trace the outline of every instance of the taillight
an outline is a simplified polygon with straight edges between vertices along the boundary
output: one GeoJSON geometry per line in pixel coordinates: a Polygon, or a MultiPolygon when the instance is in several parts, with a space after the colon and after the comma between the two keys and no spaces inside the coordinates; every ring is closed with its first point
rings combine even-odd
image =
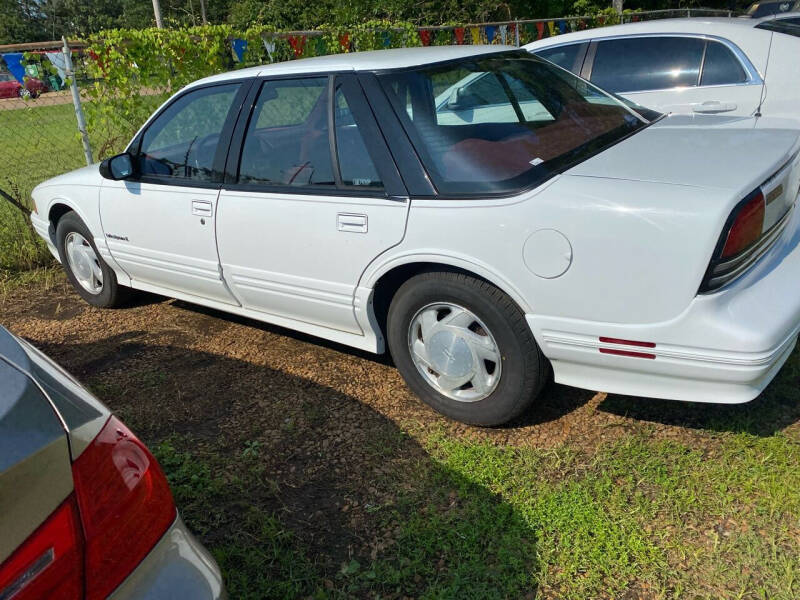
{"type": "Polygon", "coordinates": [[[727,237],[721,255],[722,259],[731,257],[741,252],[758,241],[763,233],[765,214],[765,198],[760,188],[755,191],[742,203],[733,217],[734,219],[728,231],[727,237]]]}
{"type": "Polygon", "coordinates": [[[73,464],[73,474],[85,541],[85,572],[86,600],[99,600],[111,593],[135,568],[160,539],[176,518],[176,511],[167,480],[156,460],[140,440],[116,418],[112,416],[98,435],[73,464]]]}
{"type": "Polygon", "coordinates": [[[0,600],[37,600],[45,598],[58,598],[62,600],[78,600],[83,597],[83,542],[75,497],[71,494],[48,518],[0,567],[0,600]]]}

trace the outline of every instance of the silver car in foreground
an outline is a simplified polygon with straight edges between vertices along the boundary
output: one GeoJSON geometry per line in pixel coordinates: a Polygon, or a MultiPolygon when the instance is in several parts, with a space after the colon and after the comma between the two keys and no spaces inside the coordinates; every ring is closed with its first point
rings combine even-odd
{"type": "Polygon", "coordinates": [[[102,404],[41,352],[0,327],[0,600],[28,600],[54,598],[61,600],[138,599],[173,599],[214,600],[226,598],[221,576],[215,561],[186,528],[176,510],[166,477],[152,454],[137,437],[102,404]]]}

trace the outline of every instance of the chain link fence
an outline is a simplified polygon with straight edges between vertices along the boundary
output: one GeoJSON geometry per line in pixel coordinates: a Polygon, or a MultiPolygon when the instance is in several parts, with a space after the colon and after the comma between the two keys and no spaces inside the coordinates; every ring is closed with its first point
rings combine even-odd
{"type": "MultiPolygon", "coordinates": [[[[179,52],[164,47],[160,70],[151,74],[138,67],[136,55],[124,57],[135,69],[117,85],[109,80],[112,76],[105,73],[104,64],[108,57],[95,54],[73,42],[69,53],[75,74],[64,72],[69,67],[63,60],[61,72],[52,68],[46,54],[50,52],[64,52],[53,44],[35,54],[25,53],[26,85],[21,86],[0,73],[0,97],[0,119],[0,271],[21,271],[47,263],[48,253],[31,229],[27,215],[31,208],[31,190],[42,181],[121,151],[144,120],[171,94],[188,81],[186,75],[192,72],[179,52]],[[81,111],[86,116],[88,127],[79,125],[81,111]],[[98,109],[104,104],[113,104],[114,111],[98,109]],[[103,85],[95,85],[94,77],[102,78],[103,85]]],[[[441,41],[444,34],[454,35],[452,43],[486,42],[489,28],[501,32],[493,41],[519,45],[538,35],[556,35],[568,31],[607,24],[665,18],[695,16],[730,16],[730,12],[699,9],[683,9],[557,19],[525,20],[457,26],[420,27],[416,34],[441,41]]],[[[251,59],[266,62],[291,56],[291,51],[275,53],[275,40],[281,41],[287,46],[301,34],[311,40],[321,32],[263,33],[264,52],[260,55],[250,52],[251,59]]],[[[213,50],[227,55],[216,63],[220,71],[247,65],[236,62],[236,40],[229,40],[226,48],[213,50]]],[[[359,50],[351,42],[349,50],[359,50]]]]}

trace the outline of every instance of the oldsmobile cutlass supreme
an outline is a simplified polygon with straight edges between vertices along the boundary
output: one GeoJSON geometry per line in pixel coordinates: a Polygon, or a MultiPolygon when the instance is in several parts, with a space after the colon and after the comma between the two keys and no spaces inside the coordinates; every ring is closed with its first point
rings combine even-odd
{"type": "Polygon", "coordinates": [[[626,104],[565,70],[523,51],[495,46],[402,49],[321,57],[241,70],[204,79],[176,93],[144,125],[121,155],[45,182],[35,189],[33,222],[82,298],[99,308],[119,305],[130,288],[158,293],[289,328],[380,354],[388,349],[411,389],[440,413],[472,424],[493,425],[513,419],[532,404],[552,369],[556,382],[617,393],[693,401],[732,403],[750,401],[770,382],[795,346],[800,324],[800,218],[795,207],[800,179],[798,134],[762,119],[664,115],[626,104]]]}

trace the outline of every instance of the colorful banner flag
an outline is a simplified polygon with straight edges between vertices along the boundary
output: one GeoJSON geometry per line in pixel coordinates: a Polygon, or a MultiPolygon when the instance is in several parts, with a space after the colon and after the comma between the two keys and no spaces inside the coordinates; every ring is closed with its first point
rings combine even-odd
{"type": "Polygon", "coordinates": [[[322,56],[327,54],[327,43],[323,35],[316,37],[315,44],[315,54],[318,56],[322,56]]]}
{"type": "Polygon", "coordinates": [[[639,16],[637,15],[633,15],[632,20],[634,22],[638,22],[639,20],[639,16]]]}
{"type": "Polygon", "coordinates": [[[584,19],[581,19],[579,22],[579,30],[582,30],[586,29],[586,23],[584,19]]]}
{"type": "Polygon", "coordinates": [[[473,27],[470,29],[470,33],[472,44],[480,44],[482,40],[481,41],[480,27],[473,27]]]}
{"type": "Polygon", "coordinates": [[[552,21],[547,22],[547,24],[550,38],[551,37],[556,35],[555,28],[555,23],[556,22],[552,21]]]}
{"type": "Polygon", "coordinates": [[[421,42],[423,46],[429,46],[431,41],[431,30],[420,30],[419,35],[421,42]]]}
{"type": "Polygon", "coordinates": [[[269,58],[270,62],[274,61],[273,60],[273,53],[274,55],[276,45],[274,39],[265,37],[261,39],[269,58]]]}
{"type": "Polygon", "coordinates": [[[295,58],[300,58],[304,52],[306,40],[306,37],[301,35],[302,36],[289,36],[288,41],[294,53],[295,58]]]}
{"type": "Polygon", "coordinates": [[[453,31],[455,36],[456,44],[461,45],[464,43],[465,32],[465,28],[461,27],[456,27],[453,31]]]}
{"type": "Polygon", "coordinates": [[[350,34],[347,32],[344,33],[339,35],[338,40],[341,48],[343,52],[350,52],[350,34]]]}
{"type": "Polygon", "coordinates": [[[500,25],[499,29],[500,31],[501,43],[504,45],[508,44],[507,43],[507,25],[500,25]]]}
{"type": "Polygon", "coordinates": [[[537,40],[542,39],[544,36],[544,23],[542,22],[538,22],[536,23],[537,35],[537,40]]]}
{"type": "Polygon", "coordinates": [[[560,31],[561,35],[567,32],[567,24],[564,20],[560,20],[559,22],[558,20],[558,27],[560,31]]]}
{"type": "Polygon", "coordinates": [[[234,56],[237,62],[243,62],[244,54],[247,48],[248,44],[246,40],[237,38],[232,40],[231,41],[231,45],[234,56]]]}
{"type": "Polygon", "coordinates": [[[496,27],[494,26],[486,26],[485,29],[486,34],[488,42],[488,43],[492,43],[494,39],[496,31],[496,27]]]}

